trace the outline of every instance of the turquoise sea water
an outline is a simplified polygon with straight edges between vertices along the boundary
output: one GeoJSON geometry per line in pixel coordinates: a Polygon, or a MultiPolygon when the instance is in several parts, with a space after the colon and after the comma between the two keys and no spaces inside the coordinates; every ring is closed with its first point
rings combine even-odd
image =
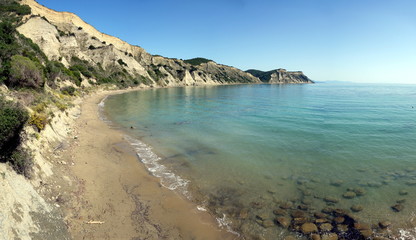
{"type": "Polygon", "coordinates": [[[416,85],[376,85],[319,83],[311,85],[247,85],[154,89],[111,96],[106,100],[104,110],[106,118],[126,131],[132,144],[137,148],[138,154],[151,173],[161,178],[162,185],[181,192],[217,216],[221,223],[227,222],[236,231],[252,237],[261,235],[267,239],[288,234],[281,227],[265,228],[258,222],[259,217],[274,219],[273,210],[288,202],[294,205],[307,205],[310,212],[319,211],[327,206],[350,210],[352,205],[360,205],[364,210],[353,214],[362,220],[373,224],[383,220],[394,222],[394,228],[413,229],[412,221],[416,210],[416,85]],[[343,194],[357,189],[364,191],[364,195],[346,199],[343,194]],[[397,213],[391,207],[398,202],[405,208],[397,213]],[[338,203],[328,203],[324,198],[335,198],[338,203]]]}

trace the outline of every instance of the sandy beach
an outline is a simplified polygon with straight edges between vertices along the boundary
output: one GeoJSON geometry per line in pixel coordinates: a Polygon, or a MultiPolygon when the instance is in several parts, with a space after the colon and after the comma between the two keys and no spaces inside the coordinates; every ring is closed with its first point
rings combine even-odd
{"type": "Polygon", "coordinates": [[[69,163],[66,169],[75,181],[69,188],[70,195],[62,201],[67,223],[73,239],[236,239],[236,236],[218,228],[216,219],[206,212],[198,211],[195,204],[185,199],[178,194],[161,186],[158,179],[150,175],[142,164],[133,150],[124,138],[123,134],[120,130],[112,129],[98,117],[98,103],[111,92],[93,94],[85,97],[81,106],[81,114],[74,127],[74,134],[66,150],[62,151],[62,160],[69,163]]]}

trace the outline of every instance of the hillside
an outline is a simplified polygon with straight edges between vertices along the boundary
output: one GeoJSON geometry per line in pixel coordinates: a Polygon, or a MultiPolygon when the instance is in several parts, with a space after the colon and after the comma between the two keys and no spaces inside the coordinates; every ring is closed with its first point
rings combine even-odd
{"type": "Polygon", "coordinates": [[[212,61],[201,61],[196,64],[191,61],[184,61],[177,59],[171,59],[158,56],[153,56],[140,47],[131,45],[115,37],[100,32],[74,14],[66,12],[57,12],[42,6],[33,0],[22,0],[22,4],[28,5],[32,10],[32,14],[26,17],[24,23],[18,28],[19,32],[29,38],[41,48],[49,60],[61,63],[68,68],[75,65],[80,65],[87,70],[81,71],[82,77],[88,79],[89,84],[102,83],[113,83],[124,87],[142,84],[156,86],[180,86],[226,84],[231,83],[258,83],[258,79],[238,69],[216,63],[212,61]]]}
{"type": "Polygon", "coordinates": [[[258,78],[263,82],[265,83],[276,84],[294,84],[311,83],[315,83],[311,80],[305,75],[300,71],[287,71],[284,69],[278,69],[265,72],[263,71],[251,69],[245,72],[249,73],[258,78]]]}

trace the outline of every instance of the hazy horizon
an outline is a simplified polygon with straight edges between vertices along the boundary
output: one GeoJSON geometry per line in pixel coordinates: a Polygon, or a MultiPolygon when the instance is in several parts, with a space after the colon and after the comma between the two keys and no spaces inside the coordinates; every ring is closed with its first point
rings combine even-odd
{"type": "Polygon", "coordinates": [[[100,31],[117,37],[131,44],[140,46],[150,53],[172,58],[185,59],[200,57],[211,59],[219,63],[236,67],[243,70],[252,69],[267,71],[278,68],[303,71],[309,78],[318,81],[326,81],[331,78],[338,81],[361,82],[371,83],[375,82],[416,84],[416,77],[412,70],[416,65],[416,2],[408,0],[403,1],[373,0],[362,2],[346,2],[322,0],[316,1],[297,0],[288,2],[267,0],[260,3],[253,0],[206,1],[202,2],[186,0],[174,1],[97,1],[61,0],[63,1],[38,0],[39,3],[55,10],[73,12],[100,31]]]}

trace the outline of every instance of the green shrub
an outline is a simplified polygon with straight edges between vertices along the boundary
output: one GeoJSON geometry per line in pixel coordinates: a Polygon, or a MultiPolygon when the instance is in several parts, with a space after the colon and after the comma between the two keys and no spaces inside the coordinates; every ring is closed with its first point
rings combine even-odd
{"type": "Polygon", "coordinates": [[[11,163],[14,170],[18,173],[23,175],[28,178],[30,178],[32,170],[33,162],[32,156],[26,151],[20,147],[18,147],[12,154],[10,160],[11,163]]]}
{"type": "Polygon", "coordinates": [[[44,83],[43,70],[41,65],[34,62],[28,58],[20,55],[16,55],[11,58],[10,67],[9,77],[7,82],[9,86],[14,87],[21,87],[38,88],[42,87],[44,83]]]}
{"type": "Polygon", "coordinates": [[[28,113],[20,105],[6,100],[0,96],[0,160],[4,162],[10,162],[14,169],[19,173],[23,174],[27,177],[29,177],[32,164],[32,160],[30,155],[20,147],[21,139],[20,135],[23,128],[28,118],[28,113]]]}
{"type": "Polygon", "coordinates": [[[23,109],[20,105],[5,100],[4,98],[0,97],[0,158],[3,152],[4,153],[7,146],[11,144],[10,142],[16,139],[20,133],[24,125],[28,119],[28,115],[27,111],[23,109]]]}
{"type": "Polygon", "coordinates": [[[72,86],[69,86],[61,88],[61,92],[64,94],[72,96],[76,95],[75,94],[76,89],[72,86]]]}
{"type": "Polygon", "coordinates": [[[48,119],[46,115],[42,113],[38,113],[34,112],[30,117],[28,122],[31,126],[32,125],[37,128],[38,132],[39,132],[44,129],[48,122],[48,119]]]}
{"type": "Polygon", "coordinates": [[[195,66],[198,65],[202,64],[203,63],[207,63],[211,61],[212,61],[212,60],[204,58],[194,58],[192,59],[184,60],[184,62],[195,66]]]}

